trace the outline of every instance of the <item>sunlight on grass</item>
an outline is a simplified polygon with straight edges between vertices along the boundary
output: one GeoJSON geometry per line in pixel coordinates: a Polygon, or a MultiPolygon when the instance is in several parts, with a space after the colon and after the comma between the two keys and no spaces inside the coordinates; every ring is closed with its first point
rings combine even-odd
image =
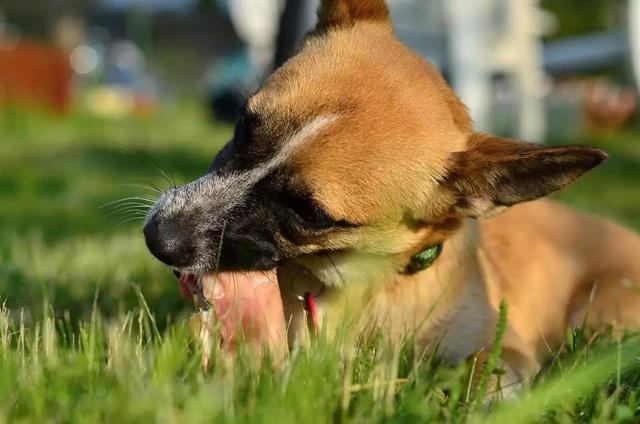
{"type": "Polygon", "coordinates": [[[426,356],[416,355],[410,339],[400,346],[390,346],[378,340],[371,343],[333,344],[321,339],[309,348],[294,351],[283,367],[274,370],[268,359],[258,365],[240,350],[232,366],[223,353],[215,351],[211,370],[205,376],[200,369],[199,347],[192,339],[183,321],[159,333],[141,298],[138,307],[112,319],[103,318],[95,306],[88,320],[74,323],[67,318],[55,319],[49,311],[41,320],[26,325],[23,314],[11,314],[6,308],[0,311],[0,419],[13,420],[17,419],[69,421],[78,420],[119,422],[136,420],[157,421],[219,422],[256,420],[269,423],[292,422],[364,421],[389,419],[393,421],[514,422],[537,422],[541,420],[575,422],[588,410],[592,418],[623,421],[637,412],[640,342],[635,336],[618,343],[591,342],[580,347],[581,352],[562,356],[563,370],[535,384],[532,390],[523,392],[518,400],[503,403],[467,402],[464,396],[469,374],[468,367],[447,368],[435,361],[433,351],[426,356]]]}

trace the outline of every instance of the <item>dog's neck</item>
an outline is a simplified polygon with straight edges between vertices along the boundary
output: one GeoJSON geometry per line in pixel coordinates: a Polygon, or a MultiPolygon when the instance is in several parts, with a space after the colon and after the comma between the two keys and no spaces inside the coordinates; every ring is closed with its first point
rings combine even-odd
{"type": "Polygon", "coordinates": [[[406,287],[415,287],[420,294],[428,292],[424,298],[433,299],[434,305],[423,305],[429,308],[436,308],[439,303],[450,305],[459,294],[461,286],[478,276],[473,275],[478,266],[470,266],[477,264],[477,251],[479,244],[479,227],[476,220],[465,219],[457,230],[444,243],[441,253],[431,266],[419,272],[412,274],[401,273],[397,275],[393,286],[402,290],[406,287]]]}
{"type": "Polygon", "coordinates": [[[403,333],[414,334],[421,342],[438,341],[449,358],[456,360],[463,358],[485,342],[491,335],[482,329],[493,328],[490,322],[494,319],[489,313],[488,298],[481,274],[478,256],[480,245],[480,230],[477,220],[466,219],[455,233],[445,243],[441,254],[431,267],[412,275],[398,274],[393,284],[381,292],[377,299],[376,312],[383,315],[375,319],[388,320],[391,329],[398,332],[397,336],[401,337],[403,333]],[[394,307],[399,299],[403,299],[404,306],[401,311],[394,307]],[[461,330],[466,336],[460,337],[461,330]]]}
{"type": "MultiPolygon", "coordinates": [[[[408,335],[415,336],[421,343],[438,342],[447,358],[456,361],[470,355],[479,346],[485,345],[491,338],[490,330],[494,327],[479,264],[480,235],[478,222],[467,218],[446,240],[439,256],[430,267],[412,274],[397,272],[375,286],[364,281],[347,285],[338,289],[328,289],[317,299],[319,308],[317,319],[330,335],[336,335],[344,331],[348,334],[353,330],[358,334],[367,334],[379,327],[391,341],[398,341],[408,335]]],[[[306,321],[297,315],[298,326],[292,325],[290,330],[294,333],[292,339],[304,338],[306,321]]],[[[299,311],[299,301],[294,299],[288,306],[299,311]]]]}
{"type": "MultiPolygon", "coordinates": [[[[470,291],[484,290],[478,270],[478,262],[477,251],[479,243],[479,227],[475,220],[467,219],[459,227],[446,241],[438,258],[426,269],[413,273],[399,272],[385,283],[374,287],[364,284],[357,284],[343,288],[347,292],[351,309],[358,311],[366,310],[372,313],[362,315],[363,325],[368,326],[374,322],[376,326],[387,327],[400,336],[404,334],[414,332],[416,336],[438,334],[440,329],[456,318],[455,316],[470,291]],[[395,306],[401,301],[404,306],[400,309],[395,306]]],[[[345,307],[331,301],[332,305],[327,305],[329,316],[340,311],[335,309],[345,307]]]]}

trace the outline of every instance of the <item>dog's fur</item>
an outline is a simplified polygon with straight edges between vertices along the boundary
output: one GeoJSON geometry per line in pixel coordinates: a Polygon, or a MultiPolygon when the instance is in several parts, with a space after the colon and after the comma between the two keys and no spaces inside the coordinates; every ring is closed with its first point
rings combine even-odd
{"type": "Polygon", "coordinates": [[[435,69],[395,39],[383,0],[326,0],[321,7],[318,27],[309,35],[300,52],[269,78],[264,87],[248,101],[232,141],[219,153],[207,175],[187,185],[167,192],[150,213],[145,231],[150,249],[161,260],[185,272],[199,273],[215,270],[255,270],[277,268],[286,314],[291,320],[290,341],[294,342],[304,333],[305,321],[297,295],[318,285],[320,319],[332,332],[352,316],[360,330],[377,327],[393,338],[413,331],[422,344],[439,339],[445,356],[458,361],[488,346],[494,336],[497,306],[502,298],[509,303],[509,326],[505,338],[504,360],[521,378],[533,375],[561,342],[567,327],[588,317],[588,325],[638,328],[640,303],[635,284],[640,281],[640,238],[615,224],[581,214],[547,200],[535,200],[567,185],[607,157],[600,150],[574,147],[542,147],[475,133],[466,110],[435,69]],[[443,252],[431,267],[411,275],[403,272],[411,257],[426,248],[443,242],[443,252]]]}

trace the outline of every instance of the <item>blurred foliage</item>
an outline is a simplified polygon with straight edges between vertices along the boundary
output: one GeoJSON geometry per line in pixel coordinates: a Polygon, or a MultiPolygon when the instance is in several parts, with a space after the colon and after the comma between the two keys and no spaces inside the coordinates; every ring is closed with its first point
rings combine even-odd
{"type": "Polygon", "coordinates": [[[0,18],[4,17],[12,24],[17,25],[21,32],[37,38],[48,39],[58,18],[70,14],[74,16],[84,16],[92,11],[99,0],[31,0],[27,1],[21,0],[2,0],[0,3],[0,18]]]}
{"type": "Polygon", "coordinates": [[[615,25],[619,23],[620,11],[626,4],[626,0],[542,0],[541,3],[542,8],[553,13],[558,22],[558,27],[555,33],[550,35],[550,38],[561,38],[566,36],[577,35],[597,31],[602,31],[610,29],[615,25]]]}

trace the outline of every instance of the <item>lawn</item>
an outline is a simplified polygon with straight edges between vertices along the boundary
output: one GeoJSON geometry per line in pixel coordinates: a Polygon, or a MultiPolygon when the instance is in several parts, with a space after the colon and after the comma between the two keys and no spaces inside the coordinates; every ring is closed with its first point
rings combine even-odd
{"type": "MultiPolygon", "coordinates": [[[[331,343],[321,338],[314,346],[292,353],[290,361],[274,373],[268,361],[257,365],[241,354],[233,370],[217,355],[207,376],[200,372],[198,346],[192,341],[186,322],[192,308],[180,298],[174,276],[147,253],[140,231],[141,211],[119,200],[135,196],[146,201],[155,195],[155,188],[188,181],[201,173],[230,134],[231,128],[207,123],[202,112],[189,103],[162,110],[156,117],[145,119],[108,120],[79,114],[63,119],[9,111],[0,115],[0,302],[5,301],[0,313],[0,421],[50,421],[283,422],[370,421],[535,422],[637,422],[640,418],[640,339],[633,334],[616,341],[605,335],[586,341],[578,329],[568,330],[567,342],[552,365],[516,400],[489,403],[469,386],[469,365],[452,368],[439,364],[433,352],[417,352],[410,339],[401,346],[388,346],[381,342],[359,343],[331,343]]],[[[640,231],[640,134],[631,132],[587,141],[611,152],[610,161],[556,197],[581,209],[607,215],[640,231]]]]}

